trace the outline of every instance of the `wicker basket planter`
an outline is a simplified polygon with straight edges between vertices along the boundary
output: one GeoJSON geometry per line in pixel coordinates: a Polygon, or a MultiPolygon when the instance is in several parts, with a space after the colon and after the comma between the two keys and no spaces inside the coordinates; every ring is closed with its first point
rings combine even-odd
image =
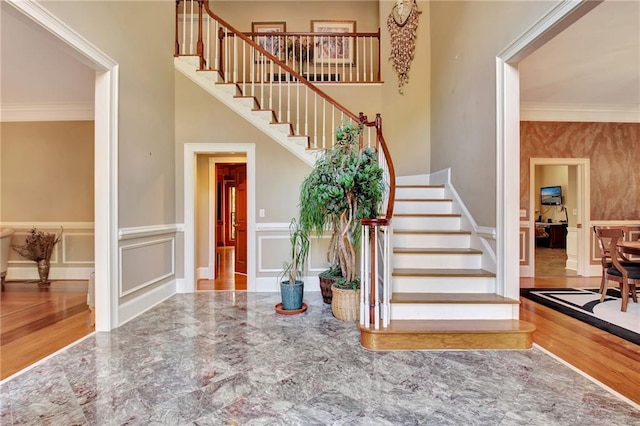
{"type": "Polygon", "coordinates": [[[331,287],[333,296],[332,299],[332,313],[337,319],[345,321],[354,321],[359,320],[360,308],[360,289],[352,290],[354,289],[345,289],[339,288],[334,285],[331,287]]]}

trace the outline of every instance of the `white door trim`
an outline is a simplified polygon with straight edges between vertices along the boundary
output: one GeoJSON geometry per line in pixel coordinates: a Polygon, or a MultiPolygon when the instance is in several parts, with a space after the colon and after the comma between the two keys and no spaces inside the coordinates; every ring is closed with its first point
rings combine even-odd
{"type": "MultiPolygon", "coordinates": [[[[578,239],[577,244],[577,259],[578,265],[577,274],[583,276],[589,276],[589,243],[590,199],[590,158],[530,158],[529,203],[529,226],[531,234],[535,232],[535,224],[536,218],[534,213],[535,209],[535,172],[536,166],[577,166],[577,195],[578,201],[577,205],[578,209],[577,224],[580,224],[577,234],[578,239]]],[[[529,238],[529,266],[532,276],[535,276],[535,238],[529,238]]]]}
{"type": "Polygon", "coordinates": [[[96,70],[95,90],[94,153],[94,207],[95,293],[96,331],[108,331],[118,326],[117,310],[118,304],[118,220],[117,216],[118,190],[117,182],[118,170],[117,166],[118,138],[118,97],[119,71],[118,64],[69,27],[36,1],[30,0],[7,0],[7,2],[74,49],[79,55],[85,65],[96,70]]]}
{"type": "Polygon", "coordinates": [[[190,293],[195,292],[196,273],[195,252],[195,199],[196,177],[196,154],[244,153],[246,156],[248,189],[247,196],[247,291],[256,291],[256,217],[255,213],[256,197],[256,165],[255,144],[249,143],[186,143],[184,147],[184,281],[177,289],[177,293],[190,293]]]}
{"type": "Polygon", "coordinates": [[[598,5],[602,1],[576,0],[564,0],[551,9],[548,13],[535,23],[521,36],[512,43],[496,57],[496,124],[497,186],[496,190],[497,232],[496,246],[497,250],[497,293],[510,298],[519,299],[519,258],[520,162],[520,143],[519,130],[520,112],[518,63],[598,5]]]}

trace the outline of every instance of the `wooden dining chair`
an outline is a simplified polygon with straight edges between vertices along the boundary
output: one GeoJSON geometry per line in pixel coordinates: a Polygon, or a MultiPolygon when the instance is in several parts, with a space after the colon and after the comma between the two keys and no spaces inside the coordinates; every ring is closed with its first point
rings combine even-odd
{"type": "MultiPolygon", "coordinates": [[[[602,274],[601,282],[599,292],[602,294],[606,293],[605,290],[606,272],[607,268],[612,267],[611,257],[610,253],[609,246],[599,231],[602,229],[612,229],[611,227],[605,228],[595,225],[593,229],[596,239],[598,243],[598,247],[600,251],[601,258],[602,274]]],[[[624,226],[616,227],[614,229],[621,229],[623,232],[622,240],[628,231],[628,227],[624,226]]],[[[629,260],[622,254],[621,254],[623,262],[629,262],[629,260]]]]}
{"type": "Polygon", "coordinates": [[[626,313],[629,294],[631,292],[632,298],[635,303],[638,303],[636,288],[636,284],[640,282],[640,263],[623,261],[624,258],[617,247],[618,241],[622,240],[624,236],[624,231],[619,228],[599,228],[598,233],[600,238],[610,238],[609,247],[609,253],[612,265],[606,269],[604,288],[601,295],[600,301],[603,302],[606,296],[607,285],[609,280],[615,281],[619,283],[622,301],[621,306],[621,311],[626,313]]]}

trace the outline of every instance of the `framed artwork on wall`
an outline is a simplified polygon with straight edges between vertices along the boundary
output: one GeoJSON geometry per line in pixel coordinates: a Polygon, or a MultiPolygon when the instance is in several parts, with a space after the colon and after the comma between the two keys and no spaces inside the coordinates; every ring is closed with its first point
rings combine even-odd
{"type": "MultiPolygon", "coordinates": [[[[252,22],[252,33],[254,33],[252,37],[256,43],[268,52],[282,60],[284,59],[284,37],[275,35],[261,35],[262,33],[269,34],[286,32],[286,22],[252,22]],[[254,34],[256,33],[260,33],[260,35],[254,34]]],[[[265,58],[263,54],[256,58],[256,62],[264,62],[265,58]]]]}
{"type": "Polygon", "coordinates": [[[314,62],[317,64],[353,64],[355,57],[355,37],[344,35],[346,33],[355,33],[356,29],[356,21],[315,20],[311,20],[311,31],[315,33],[328,33],[324,36],[316,35],[314,39],[314,62]]]}

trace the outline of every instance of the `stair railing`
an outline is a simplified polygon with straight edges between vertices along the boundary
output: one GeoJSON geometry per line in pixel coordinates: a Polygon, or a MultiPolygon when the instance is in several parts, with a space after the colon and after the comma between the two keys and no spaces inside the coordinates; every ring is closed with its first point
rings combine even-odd
{"type": "Polygon", "coordinates": [[[368,121],[366,116],[361,113],[357,116],[311,83],[292,67],[276,56],[282,51],[273,48],[273,42],[280,39],[274,36],[268,50],[234,28],[210,10],[209,5],[203,0],[176,0],[175,41],[175,56],[198,56],[200,71],[216,71],[223,83],[234,85],[237,89],[239,97],[253,97],[257,109],[272,110],[273,122],[287,122],[290,126],[290,136],[307,136],[307,149],[328,149],[334,144],[336,127],[348,120],[365,127],[360,144],[376,149],[388,188],[383,205],[383,214],[378,218],[362,220],[363,229],[361,257],[361,326],[388,326],[389,322],[391,287],[391,220],[393,215],[395,195],[395,173],[389,150],[382,134],[382,120],[379,113],[374,121],[368,121]],[[208,13],[204,17],[203,9],[208,13]]]}
{"type": "Polygon", "coordinates": [[[258,32],[245,32],[244,35],[251,38],[255,43],[265,48],[297,71],[307,80],[313,82],[332,82],[365,83],[380,82],[380,30],[374,33],[324,33],[302,32],[275,32],[267,34],[258,32]]]}
{"type": "MultiPolygon", "coordinates": [[[[215,71],[218,75],[218,84],[223,83],[235,86],[238,97],[253,98],[255,110],[272,111],[272,123],[289,123],[289,136],[301,136],[306,138],[307,149],[324,149],[331,148],[335,139],[335,128],[346,121],[359,122],[359,117],[304,78],[299,72],[274,54],[280,52],[267,50],[243,33],[237,30],[210,10],[209,5],[202,0],[176,0],[176,39],[175,56],[191,55],[200,57],[200,70],[205,71],[215,71]]],[[[375,144],[375,132],[369,129],[365,133],[365,143],[372,148],[375,144]]],[[[271,41],[275,43],[280,39],[275,35],[271,41]]]]}
{"type": "Polygon", "coordinates": [[[388,327],[390,319],[390,302],[392,291],[392,266],[391,262],[392,256],[391,250],[392,244],[392,221],[395,199],[395,171],[388,148],[382,133],[382,120],[379,113],[374,121],[369,122],[361,112],[360,117],[360,123],[367,127],[372,127],[376,129],[376,146],[379,164],[383,170],[384,181],[388,188],[382,207],[383,214],[379,218],[362,219],[361,258],[361,289],[360,312],[360,326],[367,326],[373,325],[376,330],[381,327],[388,327]]]}

